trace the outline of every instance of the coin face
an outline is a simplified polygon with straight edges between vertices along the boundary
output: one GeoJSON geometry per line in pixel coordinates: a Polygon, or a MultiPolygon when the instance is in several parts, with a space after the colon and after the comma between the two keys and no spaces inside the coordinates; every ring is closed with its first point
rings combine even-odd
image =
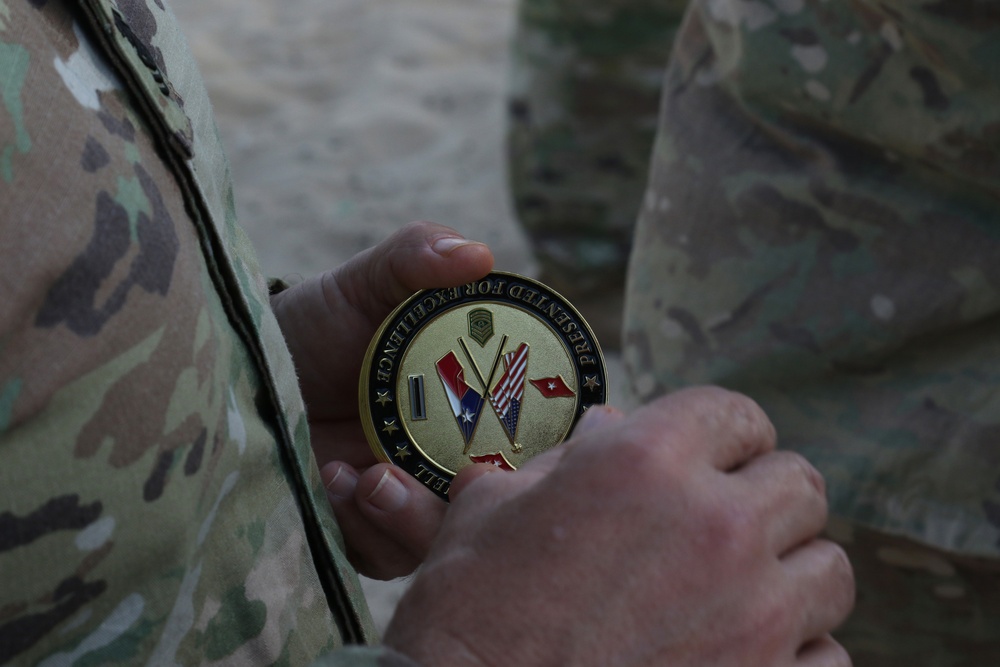
{"type": "Polygon", "coordinates": [[[564,441],[581,415],[592,405],[605,403],[607,379],[604,360],[595,336],[578,312],[562,296],[538,282],[515,274],[495,272],[480,280],[460,287],[419,291],[397,308],[380,327],[366,353],[360,381],[360,412],[367,439],[379,460],[398,465],[446,500],[453,476],[464,467],[480,461],[513,471],[530,458],[564,441]]]}

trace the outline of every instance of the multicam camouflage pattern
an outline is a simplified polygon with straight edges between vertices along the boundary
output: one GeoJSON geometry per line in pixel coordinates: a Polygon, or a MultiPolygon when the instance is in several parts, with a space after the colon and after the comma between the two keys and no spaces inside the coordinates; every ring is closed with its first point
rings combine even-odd
{"type": "Polygon", "coordinates": [[[840,520],[832,520],[826,535],[841,544],[851,560],[856,578],[858,603],[847,623],[833,634],[849,650],[855,667],[990,667],[1000,663],[1000,560],[961,556],[840,520]]]}
{"type": "Polygon", "coordinates": [[[642,400],[689,382],[715,382],[745,390],[763,403],[777,423],[784,445],[801,450],[826,473],[834,510],[845,516],[966,554],[1000,555],[1000,262],[1000,13],[974,1],[891,3],[715,0],[695,3],[668,74],[662,124],[637,233],[628,295],[627,356],[634,391],[642,400]]]}
{"type": "Polygon", "coordinates": [[[804,453],[827,478],[832,511],[863,530],[899,535],[961,557],[970,574],[961,596],[949,581],[936,598],[908,573],[875,576],[870,566],[886,554],[870,537],[851,549],[859,574],[859,609],[847,638],[858,665],[1000,665],[996,635],[1000,586],[1000,297],[1000,13],[995,4],[970,0],[850,1],[818,0],[706,0],[693,3],[679,33],[668,74],[648,187],[638,222],[627,290],[623,352],[633,400],[641,401],[691,383],[715,383],[746,392],[762,404],[777,426],[781,445],[804,453]],[[955,604],[993,633],[990,642],[979,648],[959,626],[955,604]],[[919,615],[922,629],[938,623],[942,633],[906,634],[905,627],[919,615]],[[889,662],[887,657],[934,645],[914,661],[889,662]]]}
{"type": "MultiPolygon", "coordinates": [[[[346,560],[309,448],[307,425],[292,366],[247,241],[235,223],[228,169],[218,141],[204,87],[171,13],[161,1],[0,0],[0,237],[2,241],[0,332],[0,663],[63,665],[137,663],[303,664],[342,644],[375,638],[358,583],[346,560]]],[[[331,659],[334,665],[404,664],[382,650],[364,648],[331,659]]]]}
{"type": "Polygon", "coordinates": [[[623,282],[632,231],[646,182],[650,148],[654,139],[662,75],[686,0],[521,0],[513,47],[509,117],[510,180],[516,212],[540,261],[543,281],[570,297],[591,293],[597,288],[619,291],[623,282]]]}

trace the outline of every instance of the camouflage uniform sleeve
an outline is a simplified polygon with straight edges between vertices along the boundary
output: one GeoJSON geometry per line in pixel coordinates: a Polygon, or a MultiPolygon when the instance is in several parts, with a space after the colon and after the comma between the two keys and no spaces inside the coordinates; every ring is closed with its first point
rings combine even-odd
{"type": "Polygon", "coordinates": [[[2,244],[0,320],[0,563],[0,662],[52,665],[115,664],[270,663],[305,664],[345,644],[374,641],[375,633],[312,460],[304,411],[289,358],[248,243],[235,221],[228,169],[201,80],[171,13],[160,0],[35,0],[0,3],[0,236],[2,244]]]}
{"type": "Polygon", "coordinates": [[[634,396],[640,401],[689,383],[717,383],[746,392],[763,404],[776,424],[783,445],[804,452],[826,475],[832,511],[859,523],[970,556],[1000,557],[1000,476],[995,443],[1000,429],[1000,90],[1000,21],[995,10],[970,0],[886,4],[834,2],[703,0],[691,4],[669,68],[648,186],[638,222],[626,305],[625,360],[634,396]]]}

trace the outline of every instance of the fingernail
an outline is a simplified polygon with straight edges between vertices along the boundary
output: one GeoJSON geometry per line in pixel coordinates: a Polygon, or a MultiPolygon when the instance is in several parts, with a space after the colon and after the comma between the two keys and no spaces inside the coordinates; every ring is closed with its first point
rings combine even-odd
{"type": "Polygon", "coordinates": [[[375,488],[367,499],[377,508],[387,512],[391,512],[401,509],[407,500],[409,493],[405,486],[388,470],[386,470],[375,488]]]}
{"type": "Polygon", "coordinates": [[[344,466],[342,464],[337,470],[334,476],[326,486],[328,494],[331,499],[341,500],[349,498],[352,496],[357,485],[357,477],[344,466]]]}
{"type": "Polygon", "coordinates": [[[433,241],[431,245],[432,249],[438,254],[444,256],[448,256],[458,248],[469,245],[482,245],[481,243],[460,237],[441,237],[433,241]]]}

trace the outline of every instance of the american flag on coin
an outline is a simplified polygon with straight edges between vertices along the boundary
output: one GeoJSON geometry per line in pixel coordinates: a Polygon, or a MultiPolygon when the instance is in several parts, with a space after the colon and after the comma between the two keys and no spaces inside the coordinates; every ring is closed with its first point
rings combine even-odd
{"type": "Polygon", "coordinates": [[[515,444],[520,412],[524,391],[525,374],[527,370],[529,346],[522,342],[515,352],[507,353],[503,355],[504,372],[490,395],[490,400],[493,407],[504,428],[511,443],[515,444]]]}

